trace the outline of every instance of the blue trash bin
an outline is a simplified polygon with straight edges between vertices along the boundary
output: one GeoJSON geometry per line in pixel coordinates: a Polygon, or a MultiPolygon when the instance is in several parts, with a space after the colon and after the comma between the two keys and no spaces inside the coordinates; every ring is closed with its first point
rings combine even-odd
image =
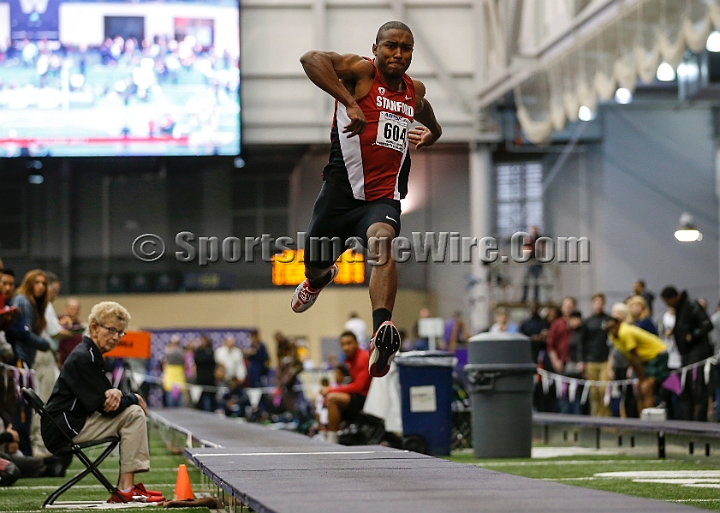
{"type": "Polygon", "coordinates": [[[436,456],[450,455],[452,431],[452,373],[457,359],[452,355],[442,351],[413,351],[399,354],[394,360],[398,366],[401,391],[401,410],[404,437],[420,436],[425,440],[429,454],[436,456]]]}

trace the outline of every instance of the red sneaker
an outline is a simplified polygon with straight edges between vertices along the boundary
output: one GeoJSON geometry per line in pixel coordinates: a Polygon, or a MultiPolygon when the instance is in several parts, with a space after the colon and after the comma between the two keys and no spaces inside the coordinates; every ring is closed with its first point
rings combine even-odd
{"type": "Polygon", "coordinates": [[[150,490],[146,489],[143,483],[135,483],[135,488],[140,491],[143,495],[152,496],[156,496],[163,497],[163,492],[156,490],[150,490]]]}
{"type": "Polygon", "coordinates": [[[129,503],[133,502],[154,503],[164,502],[165,498],[161,495],[160,496],[154,495],[148,495],[136,486],[134,486],[132,490],[128,492],[124,492],[119,490],[111,495],[107,502],[110,503],[129,503]]]}
{"type": "Polygon", "coordinates": [[[384,377],[389,371],[390,365],[395,355],[400,349],[401,339],[398,331],[394,324],[390,321],[385,321],[378,329],[372,339],[370,345],[369,372],[372,377],[384,377]]]}
{"type": "MultiPolygon", "coordinates": [[[[293,296],[291,304],[292,310],[297,313],[301,313],[307,310],[313,305],[324,286],[318,289],[314,289],[310,286],[309,279],[305,279],[296,289],[293,296]]],[[[328,284],[332,282],[336,278],[339,271],[337,265],[333,265],[330,270],[330,279],[328,284]]]]}

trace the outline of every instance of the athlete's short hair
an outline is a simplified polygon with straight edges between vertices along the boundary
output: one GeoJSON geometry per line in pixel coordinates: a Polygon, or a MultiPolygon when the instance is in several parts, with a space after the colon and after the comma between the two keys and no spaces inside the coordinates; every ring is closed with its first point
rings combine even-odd
{"type": "Polygon", "coordinates": [[[414,38],[413,34],[411,30],[405,23],[398,21],[389,21],[382,25],[379,29],[376,36],[376,45],[381,41],[382,36],[386,31],[395,29],[402,30],[407,32],[414,38]]]}

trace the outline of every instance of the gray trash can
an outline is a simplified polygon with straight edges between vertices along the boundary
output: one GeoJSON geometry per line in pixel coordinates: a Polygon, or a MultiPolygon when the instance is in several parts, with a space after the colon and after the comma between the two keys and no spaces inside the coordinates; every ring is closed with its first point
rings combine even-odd
{"type": "Polygon", "coordinates": [[[531,457],[532,433],[532,398],[534,386],[533,377],[536,371],[536,365],[532,363],[530,339],[524,335],[512,333],[483,333],[469,339],[468,364],[464,368],[468,380],[472,411],[472,427],[474,454],[475,458],[527,458],[531,457]]]}

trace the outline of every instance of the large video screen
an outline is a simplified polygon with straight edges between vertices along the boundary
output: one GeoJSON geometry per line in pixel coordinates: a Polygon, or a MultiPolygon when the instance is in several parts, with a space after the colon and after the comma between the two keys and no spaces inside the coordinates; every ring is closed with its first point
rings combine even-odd
{"type": "Polygon", "coordinates": [[[0,157],[190,155],[239,155],[241,138],[238,0],[0,0],[0,157]]]}

